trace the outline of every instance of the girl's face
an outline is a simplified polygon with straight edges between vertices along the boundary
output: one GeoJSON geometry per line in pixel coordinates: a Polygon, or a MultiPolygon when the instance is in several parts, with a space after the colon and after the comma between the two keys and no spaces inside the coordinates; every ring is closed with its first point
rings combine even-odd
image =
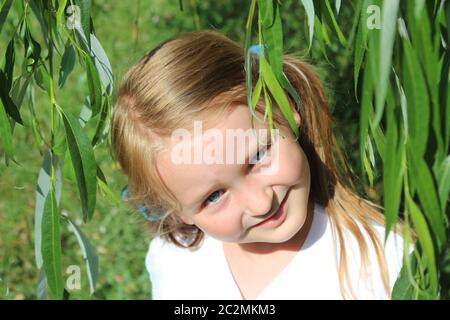
{"type": "MultiPolygon", "coordinates": [[[[250,135],[251,147],[239,148],[230,147],[231,140],[226,132],[239,133],[251,129],[251,117],[248,107],[244,105],[236,108],[215,126],[215,134],[205,130],[189,139],[168,139],[168,148],[162,152],[157,160],[157,167],[160,175],[167,186],[180,202],[183,210],[177,213],[186,224],[193,224],[212,237],[225,242],[244,243],[264,242],[269,243],[282,243],[292,238],[303,227],[307,215],[310,186],[310,170],[306,156],[290,129],[283,129],[282,133],[286,138],[278,137],[267,150],[257,143],[257,136],[250,135]],[[180,150],[188,150],[192,152],[192,159],[183,163],[174,154],[180,154],[180,150]],[[204,157],[213,154],[223,161],[205,161],[195,157],[195,152],[204,157]],[[248,161],[238,161],[239,150],[248,161]],[[227,158],[225,158],[236,150],[233,162],[233,155],[227,158]],[[216,154],[210,150],[219,150],[216,154]],[[219,157],[220,149],[224,153],[219,157]]],[[[267,129],[267,125],[254,118],[254,129],[267,129]]],[[[296,122],[300,125],[300,115],[293,109],[296,122]]]]}

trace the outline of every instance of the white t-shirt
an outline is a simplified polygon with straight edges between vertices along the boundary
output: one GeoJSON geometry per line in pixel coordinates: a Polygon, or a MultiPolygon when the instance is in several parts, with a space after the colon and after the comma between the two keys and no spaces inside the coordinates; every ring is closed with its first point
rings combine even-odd
{"type": "MultiPolygon", "coordinates": [[[[178,247],[157,237],[151,241],[146,258],[146,267],[150,275],[153,299],[206,300],[239,300],[243,298],[229,268],[223,249],[222,242],[215,239],[205,234],[205,238],[200,248],[194,251],[190,249],[178,247]]],[[[302,247],[292,261],[271,282],[258,296],[256,300],[271,300],[284,299],[289,300],[312,299],[343,299],[340,289],[331,226],[328,216],[322,207],[316,203],[311,228],[302,247]]],[[[349,236],[346,248],[349,269],[354,291],[358,299],[390,299],[384,290],[375,253],[372,245],[368,243],[370,264],[372,268],[369,281],[362,281],[363,277],[359,272],[360,260],[359,250],[356,240],[349,236]]],[[[384,248],[387,261],[391,290],[402,267],[403,245],[403,239],[391,232],[384,248]]],[[[374,226],[383,242],[385,232],[383,226],[375,225],[374,226]]]]}

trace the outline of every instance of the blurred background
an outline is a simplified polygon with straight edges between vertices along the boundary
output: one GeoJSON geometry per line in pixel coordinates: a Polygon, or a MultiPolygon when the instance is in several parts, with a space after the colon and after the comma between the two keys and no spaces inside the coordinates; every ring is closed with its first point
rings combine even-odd
{"type": "MultiPolygon", "coordinates": [[[[178,0],[124,1],[110,0],[106,1],[92,1],[92,15],[95,32],[110,60],[114,75],[114,90],[116,90],[122,76],[130,66],[159,43],[181,32],[202,29],[216,29],[243,45],[249,1],[227,1],[223,0],[207,1],[185,1],[181,12],[178,0]]],[[[99,259],[99,273],[96,292],[91,297],[82,255],[74,235],[62,225],[63,271],[70,265],[78,265],[81,269],[81,289],[69,291],[71,299],[151,299],[151,286],[144,264],[144,259],[151,237],[145,229],[145,220],[138,214],[122,204],[116,205],[99,194],[95,213],[91,222],[84,224],[81,217],[81,206],[75,181],[69,167],[64,167],[62,211],[72,217],[96,248],[99,259]]],[[[17,164],[5,165],[1,149],[0,178],[0,299],[36,299],[39,274],[35,264],[34,249],[34,207],[36,183],[43,156],[35,146],[30,131],[18,125],[13,138],[17,164]]],[[[353,51],[345,48],[331,38],[331,45],[326,48],[326,57],[315,41],[308,52],[308,28],[303,7],[299,1],[283,1],[281,8],[285,53],[298,53],[315,66],[325,84],[335,122],[334,130],[356,175],[362,177],[359,165],[358,138],[359,106],[355,98],[353,78],[353,51]]],[[[78,113],[82,105],[87,89],[86,73],[78,63],[63,89],[57,92],[59,105],[78,113]]],[[[96,160],[104,172],[111,190],[120,198],[120,192],[127,180],[111,158],[109,147],[104,143],[95,149],[96,160]]],[[[354,10],[351,2],[344,2],[338,17],[339,25],[345,35],[351,35],[354,10]]],[[[46,93],[37,89],[35,99],[37,116],[43,126],[47,126],[49,100],[46,93]]],[[[12,11],[1,32],[0,45],[2,58],[7,44],[12,36],[17,19],[12,11]]],[[[362,189],[365,181],[355,181],[361,192],[369,192],[362,189]]],[[[41,41],[42,36],[37,30],[32,36],[41,41]]],[[[377,199],[376,190],[370,197],[377,199]]],[[[375,191],[380,184],[375,184],[375,191]]]]}

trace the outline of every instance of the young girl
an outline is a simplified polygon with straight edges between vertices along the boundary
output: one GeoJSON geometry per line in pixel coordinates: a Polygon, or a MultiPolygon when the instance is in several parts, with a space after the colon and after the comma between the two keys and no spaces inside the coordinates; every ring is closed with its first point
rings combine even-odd
{"type": "MultiPolygon", "coordinates": [[[[183,34],[160,45],[140,60],[125,76],[119,90],[112,123],[112,141],[115,155],[128,178],[129,199],[145,213],[154,234],[146,259],[146,266],[150,275],[153,299],[388,299],[402,265],[402,239],[392,233],[384,244],[384,219],[379,207],[359,197],[353,190],[348,169],[331,130],[331,119],[321,83],[311,68],[297,57],[285,55],[283,59],[284,72],[300,97],[301,109],[297,109],[290,98],[291,108],[300,133],[297,141],[280,109],[274,104],[272,108],[274,122],[280,133],[276,135],[269,134],[267,144],[250,134],[251,147],[244,152],[245,161],[195,161],[195,151],[215,150],[215,156],[233,151],[226,133],[268,128],[264,121],[265,105],[262,96],[256,106],[253,126],[246,95],[245,51],[241,46],[216,31],[202,31],[183,34]],[[180,161],[180,150],[193,151],[194,157],[180,161]],[[174,135],[175,130],[182,130],[185,135],[174,135]],[[346,175],[345,180],[339,175],[338,168],[346,175]]],[[[254,86],[258,76],[258,55],[253,53],[251,71],[254,86]]]]}

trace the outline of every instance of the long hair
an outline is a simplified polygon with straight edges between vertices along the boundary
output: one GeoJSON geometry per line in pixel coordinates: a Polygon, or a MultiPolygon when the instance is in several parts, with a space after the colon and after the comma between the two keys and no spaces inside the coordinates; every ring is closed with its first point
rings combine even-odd
{"type": "MultiPolygon", "coordinates": [[[[186,127],[196,119],[217,119],[228,112],[237,103],[246,104],[246,77],[244,48],[220,33],[213,31],[199,31],[182,34],[163,43],[146,55],[126,73],[119,89],[113,113],[112,128],[112,142],[114,154],[128,178],[129,190],[132,202],[163,213],[162,219],[149,225],[152,232],[182,247],[197,248],[205,235],[195,226],[184,224],[174,212],[181,209],[180,204],[163,182],[156,169],[156,157],[163,148],[163,139],[168,137],[175,128],[186,127]],[[183,239],[192,239],[186,247],[183,239]]],[[[354,296],[348,270],[345,233],[349,232],[358,242],[363,269],[369,266],[369,246],[375,250],[381,276],[385,290],[389,293],[389,281],[386,261],[383,251],[383,244],[371,222],[384,225],[384,218],[381,207],[359,196],[351,182],[349,170],[342,152],[332,132],[332,121],[327,101],[321,82],[311,67],[300,58],[293,55],[284,55],[283,60],[283,70],[301,99],[302,106],[299,112],[301,119],[299,142],[308,159],[311,172],[310,200],[322,205],[330,219],[334,236],[339,246],[337,259],[341,292],[344,297],[354,296]],[[369,241],[365,240],[364,233],[368,235],[369,241]]],[[[273,107],[274,122],[280,126],[288,126],[279,108],[273,107]]],[[[258,62],[252,56],[251,71],[253,80],[258,79],[258,62]]],[[[261,98],[256,107],[258,114],[264,114],[264,103],[261,98]]]]}

